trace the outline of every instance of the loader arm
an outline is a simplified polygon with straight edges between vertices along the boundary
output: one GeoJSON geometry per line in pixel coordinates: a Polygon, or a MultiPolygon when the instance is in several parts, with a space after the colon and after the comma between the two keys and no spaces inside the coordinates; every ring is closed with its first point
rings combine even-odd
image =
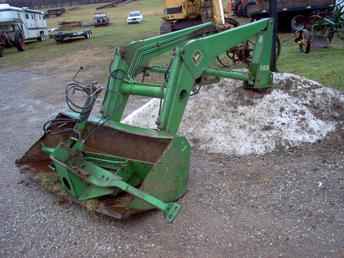
{"type": "Polygon", "coordinates": [[[45,133],[38,142],[34,144],[24,156],[16,162],[20,170],[33,172],[35,178],[41,178],[45,183],[49,177],[51,182],[57,183],[64,195],[86,207],[92,206],[94,210],[118,218],[123,218],[133,214],[157,208],[162,211],[168,221],[172,223],[182,208],[176,201],[186,193],[190,161],[191,148],[186,138],[177,134],[191,91],[203,76],[211,75],[222,78],[231,78],[241,80],[249,87],[256,89],[263,89],[271,87],[272,75],[269,69],[272,39],[272,20],[264,19],[235,29],[218,32],[211,22],[176,32],[131,43],[128,47],[116,49],[103,102],[102,111],[99,116],[90,116],[99,90],[93,85],[86,85],[75,81],[66,87],[66,103],[73,112],[60,114],[54,119],[45,124],[44,129],[45,133]],[[130,95],[137,95],[160,99],[161,103],[157,123],[157,129],[144,128],[127,125],[121,122],[122,117],[130,95]],[[252,61],[247,71],[219,68],[212,65],[217,57],[231,48],[252,38],[257,37],[252,61]],[[136,80],[137,74],[146,69],[153,73],[165,74],[162,83],[144,83],[136,80]],[[172,50],[173,54],[168,66],[148,66],[153,58],[172,50]],[[88,96],[84,106],[76,105],[68,94],[75,90],[79,90],[88,96]]]}
{"type": "Polygon", "coordinates": [[[161,114],[160,123],[160,130],[165,130],[171,133],[176,133],[182,118],[187,102],[189,96],[195,81],[203,75],[215,75],[228,78],[240,79],[245,81],[254,88],[265,88],[271,86],[272,76],[270,69],[270,56],[272,40],[271,38],[272,32],[271,20],[263,20],[255,23],[246,25],[202,38],[189,41],[184,47],[177,52],[177,56],[172,63],[170,75],[173,79],[168,82],[167,88],[166,97],[161,114]],[[246,40],[250,39],[257,34],[257,43],[254,55],[254,59],[249,68],[248,72],[228,71],[222,71],[219,69],[214,69],[210,67],[218,55],[246,40]]]}
{"type": "Polygon", "coordinates": [[[190,93],[197,80],[203,75],[211,75],[242,80],[253,88],[261,89],[270,87],[272,80],[272,75],[270,69],[270,63],[272,40],[272,21],[268,18],[236,28],[219,32],[213,31],[211,23],[201,25],[142,41],[132,43],[124,50],[116,52],[112,69],[112,73],[122,72],[124,78],[110,78],[108,91],[104,99],[103,114],[109,117],[114,121],[120,122],[129,95],[141,95],[162,98],[163,102],[159,120],[159,130],[174,134],[177,132],[190,93]],[[252,38],[256,36],[256,47],[253,54],[253,59],[247,71],[232,71],[211,67],[217,56],[229,49],[252,38]],[[152,85],[135,82],[133,78],[146,66],[152,58],[171,50],[173,47],[176,51],[168,69],[162,67],[159,72],[167,74],[167,80],[161,85],[152,85]],[[201,36],[208,30],[208,36],[201,36]]]}

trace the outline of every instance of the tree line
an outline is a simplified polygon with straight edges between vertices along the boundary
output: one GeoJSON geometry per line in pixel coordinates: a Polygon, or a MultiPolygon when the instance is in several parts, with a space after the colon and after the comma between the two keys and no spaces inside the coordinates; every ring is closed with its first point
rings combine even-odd
{"type": "Polygon", "coordinates": [[[45,8],[64,7],[69,6],[84,4],[90,4],[99,3],[112,2],[112,0],[8,0],[7,3],[13,6],[22,7],[28,7],[34,9],[34,8],[38,9],[45,8]]]}

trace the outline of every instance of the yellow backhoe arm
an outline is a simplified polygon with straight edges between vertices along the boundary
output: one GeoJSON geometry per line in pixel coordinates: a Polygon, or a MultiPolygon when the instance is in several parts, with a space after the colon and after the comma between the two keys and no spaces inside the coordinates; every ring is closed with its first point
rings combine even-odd
{"type": "Polygon", "coordinates": [[[225,24],[224,13],[223,3],[222,0],[212,0],[213,16],[213,20],[216,25],[220,25],[220,26],[225,24]]]}
{"type": "Polygon", "coordinates": [[[165,0],[165,6],[164,13],[162,17],[163,20],[161,25],[160,32],[162,34],[178,30],[197,25],[203,23],[212,21],[214,23],[219,26],[225,25],[224,12],[223,4],[222,0],[165,0]]]}

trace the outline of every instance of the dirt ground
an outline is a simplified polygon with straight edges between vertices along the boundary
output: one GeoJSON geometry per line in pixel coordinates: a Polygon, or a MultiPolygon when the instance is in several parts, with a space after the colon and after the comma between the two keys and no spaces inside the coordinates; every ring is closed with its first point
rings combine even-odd
{"type": "MultiPolygon", "coordinates": [[[[267,257],[344,257],[344,125],[339,125],[336,131],[320,142],[258,156],[252,155],[242,157],[208,154],[197,149],[193,150],[188,193],[180,200],[184,210],[173,224],[167,224],[160,212],[152,212],[123,221],[118,221],[104,216],[90,213],[73,204],[61,204],[55,196],[45,192],[25,175],[19,173],[14,164],[15,160],[40,136],[42,123],[54,113],[64,108],[64,85],[70,73],[52,73],[50,69],[37,68],[17,71],[0,70],[0,115],[1,119],[0,136],[0,210],[1,218],[0,241],[0,257],[267,257]]],[[[131,110],[142,104],[145,100],[139,99],[130,108],[131,110]]]]}

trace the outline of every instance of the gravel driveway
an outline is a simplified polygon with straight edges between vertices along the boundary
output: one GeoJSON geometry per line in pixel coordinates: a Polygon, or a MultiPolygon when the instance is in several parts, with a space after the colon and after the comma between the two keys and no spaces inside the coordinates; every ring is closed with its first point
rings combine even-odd
{"type": "Polygon", "coordinates": [[[53,195],[45,192],[25,175],[20,174],[14,164],[15,159],[22,155],[41,133],[41,125],[51,114],[63,108],[64,78],[33,73],[29,71],[0,71],[0,115],[1,119],[0,136],[0,211],[1,217],[0,240],[0,257],[184,257],[344,257],[344,129],[339,129],[323,141],[313,145],[306,145],[286,151],[277,151],[266,155],[238,157],[208,154],[194,149],[190,174],[189,191],[180,202],[185,208],[174,224],[166,224],[160,212],[152,212],[123,221],[117,221],[107,217],[90,213],[73,204],[62,203],[53,195]]]}

